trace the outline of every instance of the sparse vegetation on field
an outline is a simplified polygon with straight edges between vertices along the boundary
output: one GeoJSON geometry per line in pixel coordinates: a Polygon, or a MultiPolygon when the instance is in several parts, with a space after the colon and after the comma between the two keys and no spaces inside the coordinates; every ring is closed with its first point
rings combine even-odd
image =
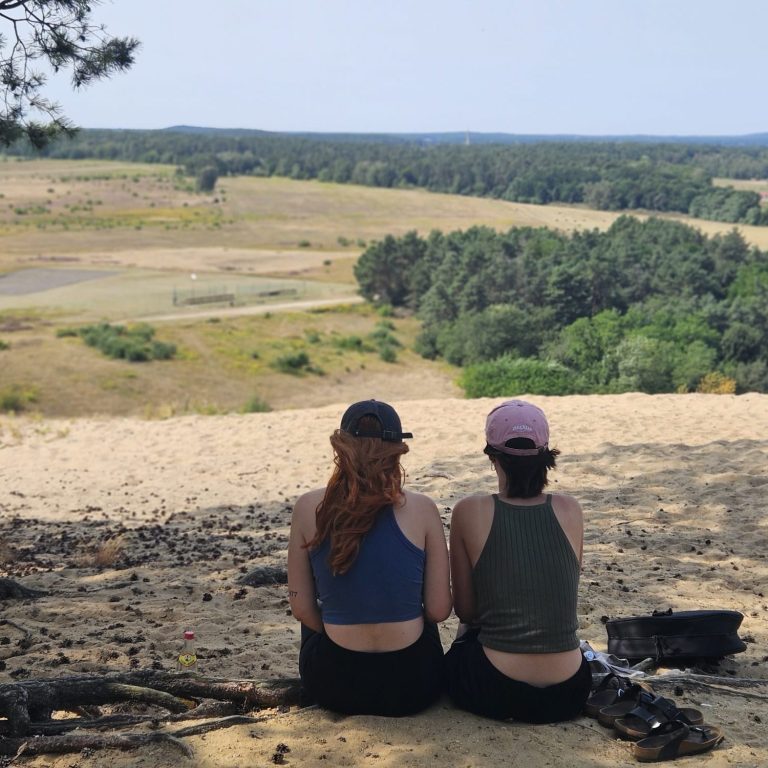
{"type": "MultiPolygon", "coordinates": [[[[396,327],[388,330],[403,347],[396,347],[398,367],[385,362],[372,336],[383,319],[369,304],[328,307],[309,313],[274,312],[271,316],[231,317],[216,315],[217,323],[205,318],[177,323],[153,324],[160,339],[177,347],[177,356],[161,365],[119,365],[73,338],[56,338],[61,332],[76,334],[80,326],[63,326],[58,318],[42,315],[35,318],[29,313],[13,313],[14,326],[26,329],[14,332],[12,352],[3,354],[3,385],[35,383],[38,401],[25,407],[48,416],[80,416],[92,414],[134,415],[158,420],[184,414],[241,412],[255,392],[273,409],[304,407],[373,396],[411,398],[426,392],[456,396],[462,394],[452,382],[457,370],[450,365],[423,360],[411,350],[420,325],[415,317],[386,318],[396,327]],[[303,352],[308,356],[311,369],[288,376],[272,367],[274,359],[303,352]],[[365,349],[340,349],[333,340],[356,336],[363,340],[365,349]]],[[[3,313],[0,324],[11,321],[11,314],[3,313]]]]}

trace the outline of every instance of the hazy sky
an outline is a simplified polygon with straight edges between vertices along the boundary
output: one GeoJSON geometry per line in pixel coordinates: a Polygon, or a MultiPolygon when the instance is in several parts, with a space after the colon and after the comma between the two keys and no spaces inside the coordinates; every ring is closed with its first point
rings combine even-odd
{"type": "Polygon", "coordinates": [[[133,70],[74,94],[65,80],[52,82],[49,91],[77,124],[86,127],[158,128],[179,124],[283,130],[373,132],[480,131],[485,132],[603,134],[739,134],[768,131],[768,0],[414,0],[106,0],[93,15],[114,34],[137,36],[143,43],[133,70]]]}

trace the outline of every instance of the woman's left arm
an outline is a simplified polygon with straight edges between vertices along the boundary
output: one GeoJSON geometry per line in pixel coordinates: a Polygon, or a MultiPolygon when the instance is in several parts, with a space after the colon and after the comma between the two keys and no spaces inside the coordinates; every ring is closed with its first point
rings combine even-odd
{"type": "Polygon", "coordinates": [[[555,514],[574,551],[580,566],[582,566],[584,529],[583,512],[579,502],[571,496],[563,494],[553,494],[552,501],[555,514]]]}
{"type": "Polygon", "coordinates": [[[324,632],[321,615],[317,603],[315,585],[309,557],[309,550],[303,546],[312,537],[308,535],[308,524],[310,520],[314,531],[314,519],[317,502],[314,498],[315,493],[302,495],[297,501],[293,511],[288,551],[288,593],[291,611],[295,619],[316,632],[324,632]]]}
{"type": "Polygon", "coordinates": [[[426,522],[425,547],[425,554],[426,558],[423,597],[425,616],[426,620],[432,622],[444,621],[450,615],[452,607],[448,554],[443,525],[436,505],[428,497],[423,497],[425,505],[424,514],[426,522]]]}

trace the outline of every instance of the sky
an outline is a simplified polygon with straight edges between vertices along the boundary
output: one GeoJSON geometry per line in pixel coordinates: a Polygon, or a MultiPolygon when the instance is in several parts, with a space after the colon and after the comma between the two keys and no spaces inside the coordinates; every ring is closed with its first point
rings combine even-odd
{"type": "Polygon", "coordinates": [[[75,123],[86,128],[161,128],[179,124],[281,131],[357,132],[427,132],[450,131],[599,135],[738,135],[768,131],[768,0],[402,0],[103,0],[92,16],[116,35],[130,35],[142,41],[133,69],[73,93],[66,78],[52,78],[46,91],[75,123]]]}

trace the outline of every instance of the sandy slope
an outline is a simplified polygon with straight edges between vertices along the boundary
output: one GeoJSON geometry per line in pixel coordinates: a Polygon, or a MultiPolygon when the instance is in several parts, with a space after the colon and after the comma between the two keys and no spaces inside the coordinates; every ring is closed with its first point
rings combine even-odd
{"type": "MultiPolygon", "coordinates": [[[[21,632],[11,624],[0,625],[0,681],[157,664],[170,669],[184,627],[197,630],[202,673],[226,677],[295,676],[298,628],[288,614],[284,587],[241,588],[236,578],[256,565],[283,563],[292,501],[299,492],[324,483],[329,467],[328,439],[345,404],[316,409],[150,422],[134,420],[0,421],[0,573],[51,591],[53,596],[32,602],[10,601],[0,605],[2,616],[31,631],[31,647],[20,648],[21,632]],[[120,552],[112,565],[94,566],[99,547],[110,540],[120,552]]],[[[553,486],[580,497],[587,517],[584,573],[580,593],[580,636],[604,650],[607,638],[601,618],[647,613],[654,609],[728,608],[743,611],[747,652],[720,663],[717,674],[768,679],[768,516],[768,396],[633,395],[533,398],[549,413],[554,442],[563,452],[553,486]]],[[[537,727],[489,722],[455,711],[445,701],[419,717],[401,720],[366,717],[343,718],[314,709],[271,714],[265,722],[189,738],[196,758],[186,762],[166,746],[140,752],[37,758],[34,766],[223,766],[269,765],[277,743],[288,744],[287,765],[455,766],[526,765],[620,766],[634,764],[629,746],[587,718],[563,725],[537,727]]],[[[424,400],[397,403],[405,426],[416,434],[406,462],[410,487],[431,495],[446,514],[457,497],[492,487],[489,466],[481,451],[483,418],[493,401],[424,400]]],[[[768,684],[751,690],[763,699],[690,688],[675,698],[705,711],[707,721],[723,726],[728,738],[713,754],[689,760],[686,764],[761,766],[768,764],[768,684]]],[[[453,618],[441,627],[446,648],[456,624],[453,618]]]]}

